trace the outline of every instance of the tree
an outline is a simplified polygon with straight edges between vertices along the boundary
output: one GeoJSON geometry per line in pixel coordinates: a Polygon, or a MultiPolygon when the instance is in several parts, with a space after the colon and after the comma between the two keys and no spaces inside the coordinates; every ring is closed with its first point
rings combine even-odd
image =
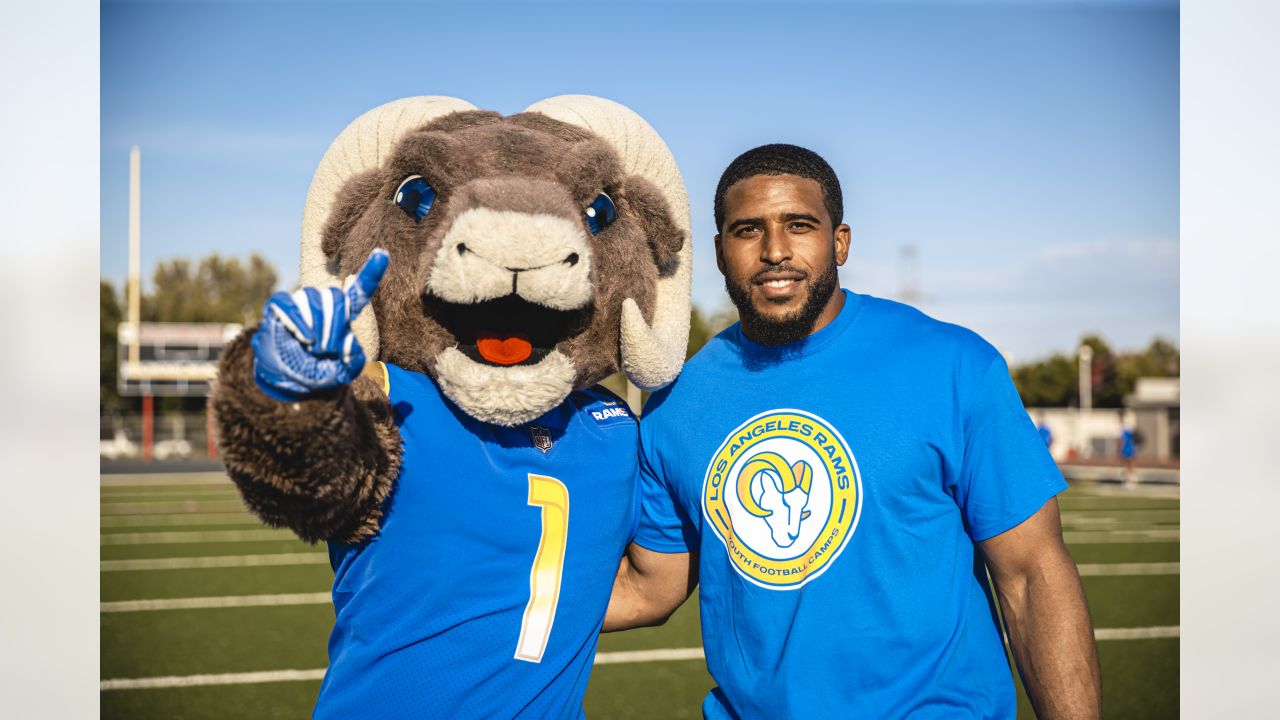
{"type": "MultiPolygon", "coordinates": [[[[1168,340],[1156,337],[1142,353],[1115,353],[1099,335],[1091,334],[1082,338],[1080,345],[1088,345],[1093,351],[1091,363],[1093,406],[1101,408],[1122,408],[1126,397],[1134,392],[1138,378],[1178,376],[1180,366],[1179,349],[1168,340]]],[[[1078,356],[1058,353],[1045,360],[1018,366],[1013,369],[1013,378],[1024,405],[1042,407],[1079,406],[1078,356]]]]}
{"type": "Polygon", "coordinates": [[[699,350],[713,337],[736,320],[735,313],[731,311],[722,311],[706,316],[695,306],[691,310],[690,330],[686,350],[686,360],[691,357],[699,350]]]}
{"type": "Polygon", "coordinates": [[[1124,388],[1117,374],[1117,359],[1109,345],[1098,334],[1088,334],[1081,339],[1079,345],[1092,348],[1091,371],[1092,406],[1102,408],[1119,408],[1123,406],[1124,388]]]}
{"type": "Polygon", "coordinates": [[[118,326],[122,319],[122,309],[113,285],[105,280],[100,280],[100,408],[119,408],[122,403],[117,391],[118,339],[118,326]]]}
{"type": "Polygon", "coordinates": [[[1178,349],[1170,342],[1161,338],[1155,338],[1142,353],[1122,356],[1116,360],[1116,390],[1122,397],[1133,393],[1138,379],[1144,377],[1171,377],[1178,376],[1180,371],[1180,355],[1178,349]]]}
{"type": "Polygon", "coordinates": [[[1035,407],[1062,407],[1078,404],[1078,375],[1076,362],[1074,358],[1058,353],[1043,361],[1021,365],[1013,369],[1013,380],[1024,405],[1035,407]]]}
{"type": "Polygon", "coordinates": [[[252,254],[245,265],[237,258],[225,259],[215,253],[202,259],[194,269],[189,259],[179,258],[160,262],[155,269],[152,291],[143,298],[142,317],[144,321],[173,322],[210,322],[251,323],[258,318],[266,301],[275,288],[278,276],[272,265],[257,253],[252,254]]]}

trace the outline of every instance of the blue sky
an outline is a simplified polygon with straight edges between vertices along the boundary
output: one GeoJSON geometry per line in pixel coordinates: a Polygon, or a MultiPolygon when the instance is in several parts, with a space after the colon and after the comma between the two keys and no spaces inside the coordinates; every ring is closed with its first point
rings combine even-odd
{"type": "Polygon", "coordinates": [[[713,190],[721,170],[738,152],[766,142],[790,142],[816,149],[840,175],[854,244],[841,282],[860,292],[896,298],[908,271],[902,248],[913,246],[922,310],[978,331],[1017,362],[1071,349],[1084,332],[1097,331],[1120,348],[1141,348],[1155,335],[1178,339],[1179,23],[1177,4],[1164,2],[896,3],[499,3],[107,2],[101,6],[101,274],[119,285],[127,270],[128,150],[136,143],[143,151],[143,271],[148,278],[157,260],[261,252],[278,266],[284,287],[295,282],[301,209],[311,174],[328,143],[355,115],[391,99],[418,94],[452,95],[500,112],[512,113],[543,97],[576,91],[609,97],[636,109],[666,138],[685,176],[694,215],[695,303],[709,311],[729,307],[711,252],[713,190]]]}

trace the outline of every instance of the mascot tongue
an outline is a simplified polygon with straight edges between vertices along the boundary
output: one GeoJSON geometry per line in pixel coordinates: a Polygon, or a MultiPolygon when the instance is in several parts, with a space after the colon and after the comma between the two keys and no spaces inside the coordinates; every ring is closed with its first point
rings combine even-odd
{"type": "Polygon", "coordinates": [[[525,336],[517,335],[506,337],[501,337],[494,334],[484,333],[477,338],[477,348],[481,356],[489,362],[501,365],[511,365],[519,363],[529,358],[532,352],[532,346],[530,342],[525,336]]]}

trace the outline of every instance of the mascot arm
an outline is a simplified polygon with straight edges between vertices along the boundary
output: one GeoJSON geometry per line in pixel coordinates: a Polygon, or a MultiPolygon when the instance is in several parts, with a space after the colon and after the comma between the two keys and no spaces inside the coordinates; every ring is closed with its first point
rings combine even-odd
{"type": "Polygon", "coordinates": [[[255,382],[250,338],[257,328],[250,328],[237,337],[222,353],[213,401],[220,453],[231,478],[236,483],[248,507],[267,524],[289,528],[306,541],[358,542],[377,533],[382,513],[381,506],[400,470],[401,442],[388,400],[374,380],[362,375],[351,383],[292,402],[281,402],[266,395],[255,382]]]}
{"type": "Polygon", "coordinates": [[[399,433],[393,421],[390,405],[377,382],[359,374],[365,357],[348,324],[374,293],[387,263],[386,252],[378,250],[343,290],[305,288],[290,296],[279,292],[267,304],[262,325],[245,331],[223,351],[213,403],[223,462],[250,509],[268,524],[290,528],[306,541],[356,542],[377,533],[383,502],[399,470],[401,454],[399,433]]]}

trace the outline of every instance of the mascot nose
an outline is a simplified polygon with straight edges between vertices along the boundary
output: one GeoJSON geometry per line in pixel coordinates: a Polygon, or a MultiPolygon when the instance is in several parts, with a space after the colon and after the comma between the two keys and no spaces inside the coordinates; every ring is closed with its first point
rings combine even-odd
{"type": "MultiPolygon", "coordinates": [[[[570,267],[576,266],[580,259],[580,255],[576,252],[570,252],[563,260],[534,267],[519,267],[501,266],[506,270],[510,272],[517,273],[531,270],[535,270],[559,264],[564,264],[570,267]]],[[[457,244],[456,249],[460,256],[464,256],[469,253],[476,255],[482,259],[487,259],[471,250],[465,244],[461,242],[457,244]]]]}

